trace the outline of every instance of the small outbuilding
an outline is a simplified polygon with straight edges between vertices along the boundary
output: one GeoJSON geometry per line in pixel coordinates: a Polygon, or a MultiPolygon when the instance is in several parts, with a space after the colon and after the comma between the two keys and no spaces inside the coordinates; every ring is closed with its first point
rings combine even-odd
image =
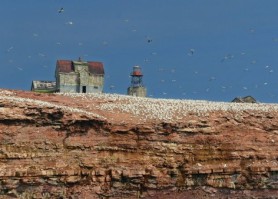
{"type": "Polygon", "coordinates": [[[34,80],[33,82],[32,80],[31,91],[37,92],[48,93],[52,93],[56,91],[56,82],[54,81],[42,81],[34,80]]]}
{"type": "Polygon", "coordinates": [[[232,102],[239,103],[257,103],[256,99],[251,96],[247,96],[245,97],[236,97],[236,98],[232,100],[232,102]]]}

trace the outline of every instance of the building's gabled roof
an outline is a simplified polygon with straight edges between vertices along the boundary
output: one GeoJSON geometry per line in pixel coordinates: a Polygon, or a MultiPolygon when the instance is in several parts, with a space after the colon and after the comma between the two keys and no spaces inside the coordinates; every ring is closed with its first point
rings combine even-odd
{"type": "Polygon", "coordinates": [[[93,62],[89,61],[88,64],[88,68],[90,73],[94,74],[98,74],[100,75],[104,74],[104,70],[103,63],[101,62],[93,62]]]}
{"type": "Polygon", "coordinates": [[[237,97],[233,99],[232,102],[244,102],[241,97],[237,97]]]}
{"type": "Polygon", "coordinates": [[[73,72],[74,70],[73,62],[69,60],[57,60],[56,67],[57,72],[61,72],[66,73],[73,72]]]}
{"type": "MultiPolygon", "coordinates": [[[[74,62],[69,60],[57,60],[56,67],[56,71],[58,72],[67,73],[74,72],[74,62]]],[[[84,64],[88,65],[89,72],[92,74],[102,75],[104,74],[104,70],[103,63],[101,62],[87,61],[89,62],[84,62],[84,64]]]]}
{"type": "Polygon", "coordinates": [[[256,103],[256,99],[251,96],[247,96],[245,97],[236,97],[236,98],[232,100],[232,102],[247,103],[256,103]]]}

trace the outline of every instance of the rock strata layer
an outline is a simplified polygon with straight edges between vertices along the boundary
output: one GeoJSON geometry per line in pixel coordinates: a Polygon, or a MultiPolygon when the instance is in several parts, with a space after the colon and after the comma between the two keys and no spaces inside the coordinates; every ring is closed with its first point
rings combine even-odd
{"type": "Polygon", "coordinates": [[[256,104],[252,105],[198,101],[146,99],[115,95],[71,94],[41,94],[24,91],[16,91],[0,90],[0,198],[139,198],[265,198],[278,198],[278,105],[272,104],[256,104]],[[154,110],[163,111],[159,117],[154,110]],[[150,109],[145,111],[148,102],[150,109]],[[174,108],[181,105],[178,109],[174,108]]]}

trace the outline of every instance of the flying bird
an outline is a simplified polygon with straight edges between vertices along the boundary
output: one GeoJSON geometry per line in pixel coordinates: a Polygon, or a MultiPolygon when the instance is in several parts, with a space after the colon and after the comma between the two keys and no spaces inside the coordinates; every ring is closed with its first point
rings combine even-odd
{"type": "Polygon", "coordinates": [[[255,29],[253,28],[249,28],[249,32],[252,33],[256,32],[255,31],[255,29]]]}
{"type": "Polygon", "coordinates": [[[152,39],[148,36],[146,36],[146,39],[147,43],[151,43],[152,41],[152,39]]]}
{"type": "Polygon", "coordinates": [[[41,57],[45,57],[46,55],[42,53],[38,53],[39,56],[41,57]]]}
{"type": "Polygon", "coordinates": [[[67,25],[73,25],[73,22],[71,21],[66,22],[67,25]]]}
{"type": "Polygon", "coordinates": [[[23,68],[19,67],[16,68],[21,71],[23,70],[23,68]]]}
{"type": "Polygon", "coordinates": [[[12,46],[8,48],[7,51],[8,52],[9,52],[15,47],[12,46]]]}
{"type": "Polygon", "coordinates": [[[217,79],[213,76],[212,75],[209,79],[209,81],[212,81],[217,79]]]}
{"type": "Polygon", "coordinates": [[[230,60],[234,58],[234,55],[230,54],[228,54],[224,56],[222,60],[221,58],[221,62],[223,62],[227,60],[230,60]]]}
{"type": "Polygon", "coordinates": [[[59,13],[60,13],[64,12],[64,8],[63,7],[59,9],[58,12],[59,13]]]}
{"type": "Polygon", "coordinates": [[[111,85],[109,86],[110,90],[114,89],[116,87],[113,85],[111,85]]]}
{"type": "Polygon", "coordinates": [[[191,48],[189,51],[188,55],[190,56],[194,56],[193,55],[195,51],[195,49],[191,48]]]}

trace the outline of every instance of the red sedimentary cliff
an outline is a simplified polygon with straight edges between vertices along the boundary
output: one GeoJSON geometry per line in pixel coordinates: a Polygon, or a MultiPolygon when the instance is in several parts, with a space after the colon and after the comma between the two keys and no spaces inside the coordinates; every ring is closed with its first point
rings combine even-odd
{"type": "Polygon", "coordinates": [[[140,98],[126,96],[102,94],[43,94],[21,91],[0,90],[0,198],[185,198],[278,198],[278,105],[272,104],[247,104],[184,100],[171,100],[140,98]]]}

